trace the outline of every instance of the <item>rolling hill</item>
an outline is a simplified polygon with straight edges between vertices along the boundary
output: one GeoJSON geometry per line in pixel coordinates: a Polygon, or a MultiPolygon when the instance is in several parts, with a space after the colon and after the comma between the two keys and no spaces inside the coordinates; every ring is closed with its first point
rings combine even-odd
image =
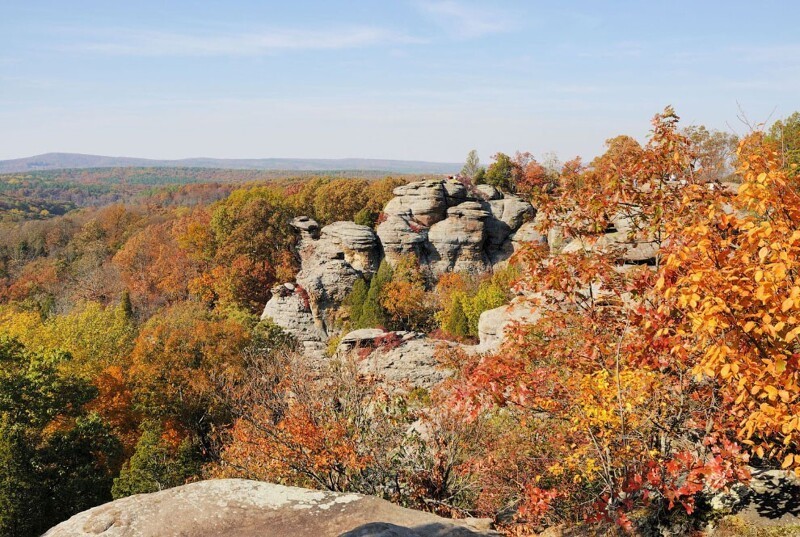
{"type": "Polygon", "coordinates": [[[344,170],[363,171],[376,171],[394,173],[429,173],[444,174],[455,173],[461,168],[461,164],[419,161],[350,158],[342,159],[301,159],[279,158],[243,159],[192,158],[175,160],[162,160],[126,157],[116,157],[68,153],[48,153],[30,157],[0,161],[0,173],[14,173],[34,171],[65,169],[145,167],[179,167],[254,170],[319,171],[340,171],[344,170]]]}

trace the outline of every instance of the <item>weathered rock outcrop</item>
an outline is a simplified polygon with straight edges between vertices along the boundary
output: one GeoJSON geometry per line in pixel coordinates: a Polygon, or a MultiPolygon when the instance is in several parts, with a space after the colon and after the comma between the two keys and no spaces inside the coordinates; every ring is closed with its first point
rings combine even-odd
{"type": "Polygon", "coordinates": [[[348,333],[341,340],[336,353],[342,356],[355,351],[359,370],[362,374],[384,382],[396,388],[422,388],[429,389],[451,375],[451,372],[441,367],[435,355],[443,348],[456,346],[455,343],[427,338],[423,333],[402,331],[384,331],[380,329],[362,329],[348,333]]]}
{"type": "Polygon", "coordinates": [[[491,213],[479,203],[474,201],[468,201],[447,209],[447,217],[433,225],[428,232],[428,250],[427,261],[436,275],[452,271],[477,272],[486,271],[489,267],[489,259],[484,247],[486,241],[487,231],[486,221],[490,218],[491,213]]]}
{"type": "Polygon", "coordinates": [[[176,537],[181,536],[206,537],[305,536],[406,536],[410,537],[495,535],[485,520],[470,519],[461,521],[445,519],[431,514],[403,508],[377,498],[359,495],[319,491],[237,479],[225,479],[199,482],[154,493],[131,496],[82,512],[46,532],[46,537],[176,537]]]}
{"type": "MultiPolygon", "coordinates": [[[[272,298],[265,307],[262,318],[269,318],[297,338],[309,352],[321,354],[334,329],[333,317],[359,277],[369,279],[377,269],[383,256],[391,264],[396,264],[402,255],[413,254],[435,276],[451,271],[482,272],[500,264],[510,257],[523,241],[536,239],[543,243],[547,241],[533,229],[531,219],[536,213],[531,205],[517,196],[505,195],[490,185],[481,185],[470,191],[463,183],[452,179],[438,179],[411,183],[397,187],[383,211],[383,219],[374,233],[370,228],[350,222],[336,222],[324,227],[308,217],[298,217],[291,223],[301,236],[298,250],[302,266],[295,283],[274,288],[272,298]]],[[[406,358],[433,352],[416,338],[396,354],[406,358]]],[[[383,356],[381,363],[392,369],[396,355],[383,356]]]]}
{"type": "Polygon", "coordinates": [[[470,193],[461,182],[453,180],[432,180],[405,185],[394,189],[395,197],[384,208],[384,221],[376,228],[388,262],[395,265],[401,255],[414,254],[436,274],[457,270],[475,272],[487,270],[494,264],[506,259],[513,251],[510,237],[535,211],[531,205],[517,196],[505,195],[490,185],[481,185],[470,193]]]}
{"type": "Polygon", "coordinates": [[[294,336],[307,347],[326,341],[330,327],[330,313],[338,309],[357,279],[371,275],[378,267],[381,257],[380,243],[374,232],[368,227],[349,222],[337,222],[321,228],[316,221],[306,217],[298,217],[291,224],[302,234],[298,250],[301,258],[301,270],[296,277],[296,285],[288,284],[286,292],[279,286],[273,290],[273,296],[265,307],[261,319],[269,318],[294,336]]]}
{"type": "Polygon", "coordinates": [[[327,335],[321,322],[315,319],[312,313],[308,296],[302,288],[292,283],[288,283],[272,287],[271,298],[266,305],[261,317],[263,319],[269,319],[300,342],[307,350],[316,351],[326,339],[327,335]]]}
{"type": "Polygon", "coordinates": [[[540,316],[537,310],[537,306],[528,298],[520,296],[507,305],[485,311],[479,316],[478,329],[480,342],[476,350],[480,352],[492,352],[499,348],[507,334],[508,329],[515,323],[535,323],[540,316]]]}

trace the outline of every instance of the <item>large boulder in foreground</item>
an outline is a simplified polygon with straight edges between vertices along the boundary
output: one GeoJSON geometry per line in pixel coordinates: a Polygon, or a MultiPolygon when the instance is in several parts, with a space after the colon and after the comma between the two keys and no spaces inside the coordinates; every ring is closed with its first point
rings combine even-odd
{"type": "Polygon", "coordinates": [[[403,508],[377,498],[359,495],[318,491],[238,479],[204,481],[149,494],[136,495],[105,504],[76,515],[47,532],[46,537],[161,537],[184,536],[201,537],[338,536],[401,536],[416,537],[433,536],[450,537],[492,535],[486,522],[478,520],[457,521],[403,508]]]}

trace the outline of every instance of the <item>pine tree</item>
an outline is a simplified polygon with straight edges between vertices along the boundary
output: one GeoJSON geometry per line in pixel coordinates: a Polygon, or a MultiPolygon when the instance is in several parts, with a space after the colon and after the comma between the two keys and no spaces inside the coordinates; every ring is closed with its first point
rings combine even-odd
{"type": "Polygon", "coordinates": [[[382,295],[384,286],[392,280],[393,271],[391,267],[384,259],[381,263],[378,270],[371,280],[370,285],[356,328],[383,327],[387,326],[388,318],[386,313],[381,303],[382,295]]]}
{"type": "Polygon", "coordinates": [[[199,463],[193,446],[187,437],[175,450],[162,438],[163,430],[159,425],[148,423],[143,426],[143,431],[132,457],[123,466],[119,476],[113,480],[112,495],[116,499],[136,494],[153,492],[181,485],[199,472],[199,463]]]}
{"type": "Polygon", "coordinates": [[[363,310],[364,305],[367,299],[369,289],[368,288],[367,283],[363,278],[359,278],[354,284],[352,289],[345,301],[345,305],[348,307],[350,320],[352,326],[359,326],[363,310]]]}

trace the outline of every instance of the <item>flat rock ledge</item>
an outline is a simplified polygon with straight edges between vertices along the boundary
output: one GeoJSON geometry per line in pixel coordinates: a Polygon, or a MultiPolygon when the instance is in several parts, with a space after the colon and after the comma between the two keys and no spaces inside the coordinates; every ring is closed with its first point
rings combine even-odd
{"type": "Polygon", "coordinates": [[[328,536],[369,537],[456,537],[498,535],[489,529],[488,521],[482,519],[450,520],[427,513],[406,509],[377,498],[362,495],[319,491],[239,479],[221,479],[198,482],[149,494],[136,495],[111,502],[80,513],[48,531],[44,537],[80,537],[84,536],[125,537],[251,537],[328,536]]]}

